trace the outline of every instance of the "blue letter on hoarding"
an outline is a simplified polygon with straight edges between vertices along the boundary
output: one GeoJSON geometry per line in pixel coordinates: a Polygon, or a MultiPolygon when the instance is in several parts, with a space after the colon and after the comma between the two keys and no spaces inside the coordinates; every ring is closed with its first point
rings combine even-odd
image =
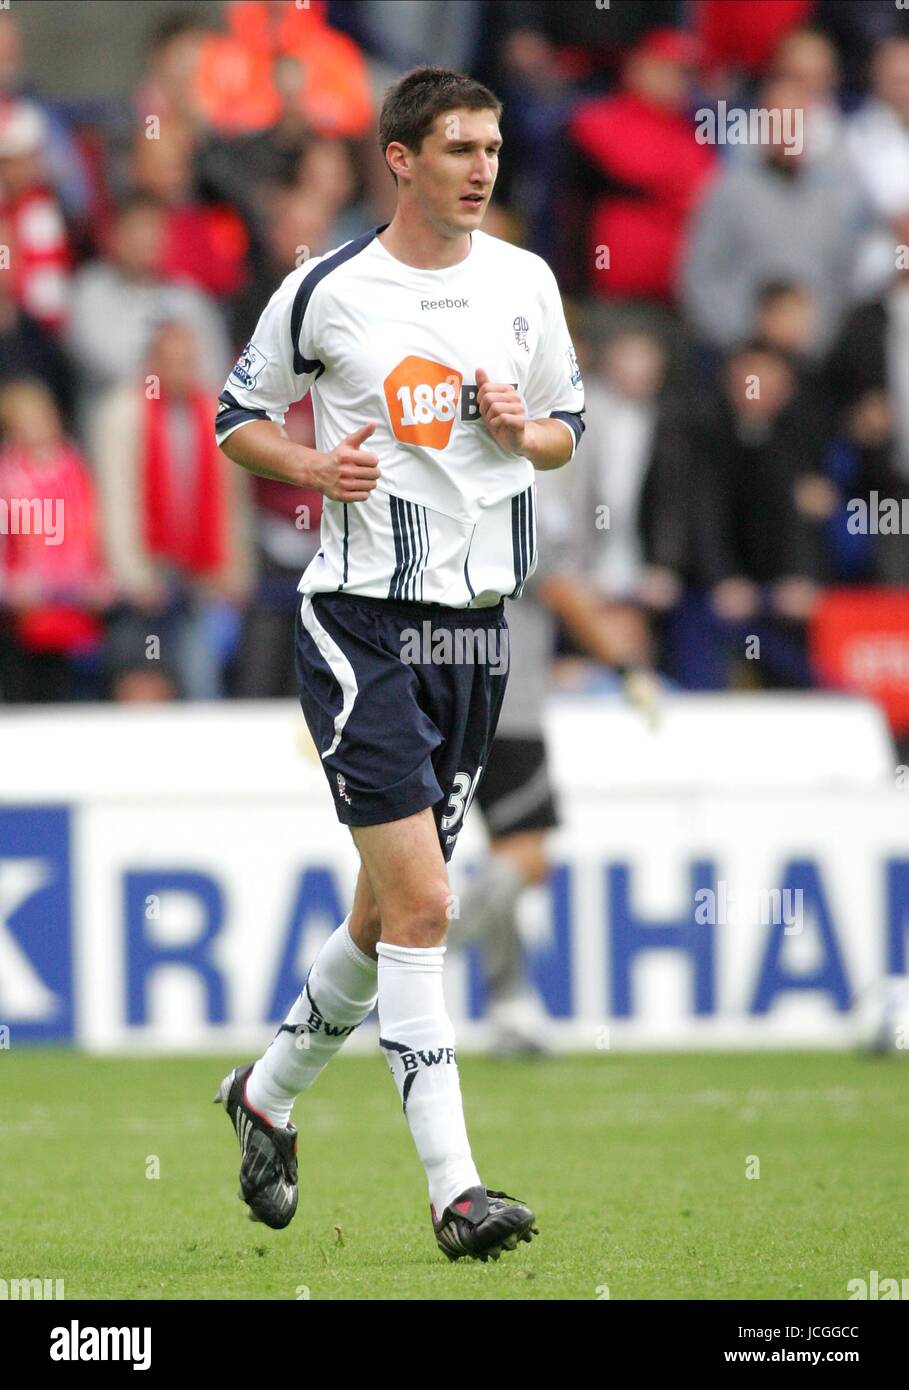
{"type": "Polygon", "coordinates": [[[786,901],[787,890],[801,893],[801,922],[813,917],[817,922],[823,947],[823,954],[817,967],[807,973],[796,974],[782,966],[781,957],[786,936],[784,922],[776,923],[770,930],[750,1012],[756,1014],[767,1013],[779,994],[793,990],[826,992],[830,994],[837,1011],[847,1011],[850,1005],[850,991],[829,908],[821,885],[818,865],[808,860],[790,862],[783,876],[781,900],[786,901]]]}
{"type": "Polygon", "coordinates": [[[550,1015],[557,1018],[571,1017],[573,1008],[571,979],[571,942],[572,896],[571,871],[567,864],[553,865],[549,879],[552,910],[551,918],[553,946],[528,952],[528,962],[531,976],[550,1015]]]}
{"type": "Polygon", "coordinates": [[[70,837],[70,810],[65,807],[40,808],[25,806],[0,808],[0,1023],[9,1027],[13,1046],[22,1041],[71,1041],[74,1031],[72,912],[70,837]]]}
{"type": "Polygon", "coordinates": [[[633,1013],[631,982],[631,966],[637,956],[653,949],[688,952],[694,969],[694,991],[693,1012],[697,1015],[711,1014],[715,1010],[714,967],[714,926],[709,923],[701,924],[696,921],[697,895],[702,890],[716,891],[715,866],[708,861],[696,861],[690,865],[689,911],[675,922],[650,923],[642,921],[633,914],[629,901],[629,868],[623,864],[610,865],[607,870],[607,897],[611,937],[612,1011],[614,1017],[630,1017],[633,1013]]]}
{"type": "Polygon", "coordinates": [[[124,875],[124,884],[128,1019],[130,1025],[140,1025],[148,1022],[148,980],[160,966],[178,965],[194,971],[203,980],[207,998],[207,1022],[222,1023],[226,1017],[223,975],[212,960],[212,946],[224,925],[224,904],[221,889],[211,877],[198,872],[174,870],[148,871],[127,871],[124,875]],[[146,905],[149,897],[163,898],[168,892],[194,896],[203,907],[205,924],[199,936],[192,943],[176,946],[157,943],[149,932],[149,919],[146,905]]]}
{"type": "Polygon", "coordinates": [[[298,893],[293,907],[281,959],[275,979],[266,1017],[269,1022],[281,1022],[286,1016],[292,1004],[303,988],[306,976],[298,972],[297,963],[300,957],[300,946],[307,926],[314,918],[336,927],[345,917],[334,873],[328,867],[312,867],[305,870],[301,877],[298,893]]]}
{"type": "MultiPolygon", "coordinates": [[[[571,975],[571,871],[568,865],[561,864],[552,866],[548,879],[551,907],[551,935],[553,944],[539,949],[526,949],[528,973],[549,1013],[554,1018],[570,1017],[573,1005],[571,975]]],[[[484,1016],[487,1002],[483,974],[482,946],[467,947],[468,1016],[473,1019],[484,1016]]]]}
{"type": "Polygon", "coordinates": [[[887,916],[886,939],[886,960],[885,971],[889,975],[909,974],[909,962],[907,958],[907,933],[909,929],[909,860],[894,860],[886,861],[886,906],[887,916]]]}

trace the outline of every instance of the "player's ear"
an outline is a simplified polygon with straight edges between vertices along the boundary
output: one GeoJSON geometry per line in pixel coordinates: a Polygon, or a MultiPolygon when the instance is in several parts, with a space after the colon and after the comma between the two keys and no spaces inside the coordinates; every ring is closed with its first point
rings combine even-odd
{"type": "Polygon", "coordinates": [[[400,142],[394,141],[387,146],[385,154],[386,162],[392,173],[398,178],[403,174],[405,178],[409,176],[410,152],[407,147],[400,142]]]}

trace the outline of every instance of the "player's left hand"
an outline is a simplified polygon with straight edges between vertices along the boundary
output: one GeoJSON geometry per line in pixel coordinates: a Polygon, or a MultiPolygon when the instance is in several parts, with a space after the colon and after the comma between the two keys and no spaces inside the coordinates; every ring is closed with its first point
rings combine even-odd
{"type": "Polygon", "coordinates": [[[490,381],[488,373],[479,367],[476,371],[476,381],[478,388],[477,403],[481,417],[495,440],[505,451],[521,455],[527,446],[527,433],[531,423],[528,419],[524,399],[511,384],[495,384],[490,381]]]}

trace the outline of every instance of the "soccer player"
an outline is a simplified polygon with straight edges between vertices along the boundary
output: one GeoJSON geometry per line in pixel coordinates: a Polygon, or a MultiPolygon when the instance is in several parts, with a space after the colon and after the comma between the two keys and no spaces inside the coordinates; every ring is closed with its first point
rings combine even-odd
{"type": "Polygon", "coordinates": [[[543,260],[479,230],[498,173],[500,103],[488,89],[464,74],[423,67],[404,76],[388,91],[380,117],[380,147],[398,188],[393,220],[294,270],[272,296],[219,401],[217,441],[237,464],[260,475],[318,489],[325,496],[320,550],[301,578],[295,644],[303,712],[326,773],[339,821],[350,828],[361,862],[351,913],[323,946],[290,1013],[261,1060],[231,1071],[218,1092],[242,1144],[240,1187],[253,1216],[273,1227],[287,1226],[297,1205],[296,1129],[290,1122],[292,1107],[378,1000],[380,1040],[427,1178],[436,1243],[449,1258],[494,1258],[536,1232],[530,1207],[481,1183],[466,1134],[452,1025],[445,1008],[442,975],[450,897],[446,868],[491,746],[508,673],[504,595],[518,596],[536,560],[534,469],[558,469],[570,460],[583,430],[583,388],[554,277],[543,260]],[[312,388],[317,449],[295,445],[281,431],[285,411],[312,388]]]}

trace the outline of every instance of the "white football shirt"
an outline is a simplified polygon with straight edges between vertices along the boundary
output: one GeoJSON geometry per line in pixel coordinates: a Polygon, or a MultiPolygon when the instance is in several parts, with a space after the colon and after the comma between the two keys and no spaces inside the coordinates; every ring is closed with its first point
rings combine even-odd
{"type": "Polygon", "coordinates": [[[527,459],[501,449],[482,422],[476,403],[476,370],[483,367],[493,383],[513,383],[524,399],[529,419],[556,416],[571,433],[574,448],[583,431],[583,386],[553,273],[540,257],[479,231],[472,233],[469,256],[455,266],[439,270],[415,269],[392,256],[377,238],[382,226],[292,271],[273,295],[220,398],[216,429],[219,444],[249,420],[267,418],[282,423],[288,406],[312,389],[317,448],[326,453],[370,418],[379,424],[363,446],[378,455],[381,477],[367,501],[347,504],[325,499],[320,550],[299,581],[302,594],[330,591],[464,607],[492,606],[504,595],[517,596],[536,563],[534,468],[527,459]]]}

